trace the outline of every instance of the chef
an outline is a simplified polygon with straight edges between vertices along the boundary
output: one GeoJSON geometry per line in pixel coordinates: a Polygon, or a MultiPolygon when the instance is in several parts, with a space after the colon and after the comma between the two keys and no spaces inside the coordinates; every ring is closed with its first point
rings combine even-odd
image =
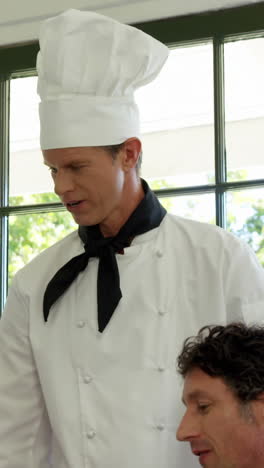
{"type": "Polygon", "coordinates": [[[40,50],[37,63],[39,80],[41,140],[44,162],[50,170],[56,192],[79,226],[78,230],[39,255],[15,276],[0,325],[0,468],[193,468],[197,466],[188,450],[175,440],[175,432],[183,412],[180,402],[181,390],[175,363],[184,339],[208,323],[224,323],[235,320],[262,321],[264,314],[264,274],[254,255],[245,244],[220,228],[170,215],[164,209],[146,183],[139,176],[141,149],[138,110],[134,100],[134,90],[157,77],[168,56],[168,48],[139,30],[94,13],[71,10],[44,22],[40,35],[40,50]]]}

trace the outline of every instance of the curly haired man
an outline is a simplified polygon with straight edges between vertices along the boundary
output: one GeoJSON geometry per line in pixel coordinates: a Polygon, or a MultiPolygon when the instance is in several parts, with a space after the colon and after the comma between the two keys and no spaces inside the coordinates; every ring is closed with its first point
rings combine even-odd
{"type": "Polygon", "coordinates": [[[201,466],[208,468],[264,468],[264,327],[258,326],[247,326],[242,323],[233,323],[226,326],[203,327],[196,337],[191,337],[185,340],[182,351],[178,358],[178,370],[184,378],[183,402],[186,407],[186,411],[177,430],[177,440],[189,442],[194,455],[198,456],[201,466]]]}

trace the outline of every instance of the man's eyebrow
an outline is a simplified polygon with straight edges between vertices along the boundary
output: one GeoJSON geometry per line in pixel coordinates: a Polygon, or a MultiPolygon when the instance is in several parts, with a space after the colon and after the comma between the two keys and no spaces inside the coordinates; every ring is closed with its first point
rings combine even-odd
{"type": "MultiPolygon", "coordinates": [[[[195,399],[202,398],[210,398],[211,400],[211,396],[205,391],[201,390],[196,389],[198,390],[194,390],[187,395],[187,400],[190,401],[197,400],[195,399]]],[[[186,401],[184,397],[182,397],[182,401],[185,406],[186,406],[186,401]]]]}
{"type": "MultiPolygon", "coordinates": [[[[91,162],[86,160],[80,159],[79,160],[75,160],[65,163],[64,167],[71,167],[77,165],[83,165],[81,164],[89,165],[90,163],[91,162]]],[[[43,160],[43,164],[49,167],[55,167],[50,163],[45,160],[43,160]]]]}

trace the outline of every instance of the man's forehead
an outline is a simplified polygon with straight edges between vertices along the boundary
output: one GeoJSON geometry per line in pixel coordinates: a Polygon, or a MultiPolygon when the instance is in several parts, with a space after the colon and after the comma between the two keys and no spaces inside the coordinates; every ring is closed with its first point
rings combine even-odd
{"type": "Polygon", "coordinates": [[[212,397],[212,393],[209,392],[211,391],[206,391],[200,388],[194,388],[191,390],[183,391],[182,400],[185,405],[190,402],[199,400],[200,399],[205,398],[203,399],[207,398],[207,399],[212,397]]]}
{"type": "Polygon", "coordinates": [[[184,386],[183,391],[182,400],[184,404],[194,401],[200,398],[214,398],[217,391],[222,391],[228,388],[222,378],[218,377],[212,377],[207,374],[200,369],[196,368],[187,373],[184,382],[184,386]]]}
{"type": "Polygon", "coordinates": [[[75,147],[68,147],[58,148],[42,149],[42,151],[43,155],[48,155],[46,156],[53,155],[69,155],[74,154],[85,153],[93,148],[88,146],[82,147],[77,146],[75,147]]]}
{"type": "Polygon", "coordinates": [[[43,158],[45,164],[51,164],[55,161],[66,161],[80,159],[84,159],[90,157],[90,159],[93,155],[97,155],[100,150],[103,150],[99,147],[68,147],[66,148],[59,148],[42,150],[43,158]]]}

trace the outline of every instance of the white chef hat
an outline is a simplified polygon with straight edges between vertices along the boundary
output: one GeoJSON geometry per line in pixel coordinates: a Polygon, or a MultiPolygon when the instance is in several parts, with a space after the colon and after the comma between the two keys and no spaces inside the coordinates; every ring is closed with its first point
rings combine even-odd
{"type": "Polygon", "coordinates": [[[134,91],[141,86],[147,84],[156,77],[167,59],[169,50],[166,46],[152,37],[133,27],[122,24],[110,18],[91,12],[84,12],[72,9],[43,22],[40,34],[40,51],[37,58],[38,90],[41,100],[39,107],[41,129],[40,142],[42,149],[84,146],[98,146],[119,144],[131,137],[139,137],[139,113],[134,98],[134,91]]]}

